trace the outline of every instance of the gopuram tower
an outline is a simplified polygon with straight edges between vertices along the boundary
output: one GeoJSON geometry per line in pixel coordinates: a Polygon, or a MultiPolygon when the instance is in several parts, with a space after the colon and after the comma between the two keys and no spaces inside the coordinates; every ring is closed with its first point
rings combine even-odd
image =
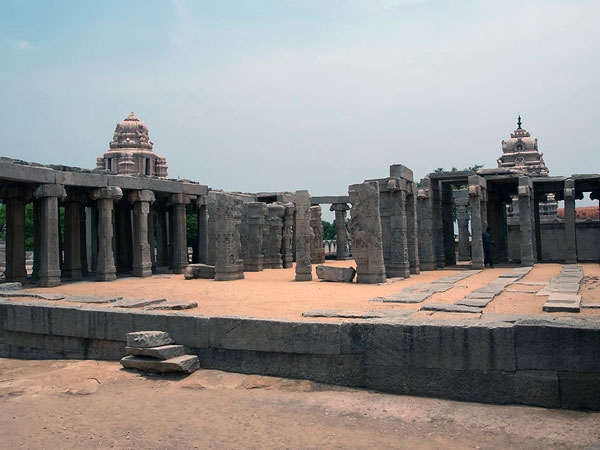
{"type": "Polygon", "coordinates": [[[153,144],[149,139],[149,134],[147,126],[136,117],[132,112],[121,122],[117,124],[114,134],[113,139],[109,144],[110,148],[105,154],[97,158],[97,169],[105,169],[118,174],[136,174],[163,177],[167,177],[167,166],[165,157],[157,155],[153,151],[153,144]]]}
{"type": "MultiPolygon", "coordinates": [[[[516,128],[507,141],[502,140],[502,155],[497,161],[499,168],[504,168],[518,170],[524,172],[531,177],[544,177],[549,175],[549,171],[543,159],[543,153],[538,152],[538,143],[537,138],[532,138],[529,132],[522,128],[521,116],[519,114],[516,128]]],[[[558,205],[554,198],[554,194],[548,194],[546,202],[539,203],[540,211],[540,218],[543,220],[554,220],[557,216],[557,209],[558,205]]],[[[508,209],[508,218],[510,222],[518,220],[519,215],[518,210],[518,202],[514,201],[508,209]]]]}

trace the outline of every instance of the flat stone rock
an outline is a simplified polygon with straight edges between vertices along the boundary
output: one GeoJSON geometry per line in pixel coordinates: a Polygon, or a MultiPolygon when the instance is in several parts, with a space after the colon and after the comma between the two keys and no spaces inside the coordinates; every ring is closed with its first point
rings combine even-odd
{"type": "Polygon", "coordinates": [[[467,313],[481,313],[482,309],[478,307],[473,307],[455,304],[448,304],[431,302],[423,305],[420,310],[427,311],[442,311],[446,312],[467,313]]]}
{"type": "Polygon", "coordinates": [[[100,296],[68,296],[64,298],[65,301],[72,302],[90,304],[113,303],[123,298],[119,296],[106,297],[100,296]]]}
{"type": "Polygon", "coordinates": [[[6,283],[0,283],[0,291],[13,290],[21,290],[23,285],[19,282],[8,282],[6,283]]]}
{"type": "Polygon", "coordinates": [[[339,318],[366,319],[378,318],[401,317],[405,317],[411,315],[418,310],[382,310],[361,312],[361,311],[326,310],[314,310],[312,311],[307,311],[302,313],[302,317],[308,317],[339,318]]]}
{"type": "Polygon", "coordinates": [[[165,302],[167,299],[147,299],[139,298],[137,299],[122,299],[115,302],[111,305],[112,307],[127,308],[135,308],[147,306],[165,302]]]}
{"type": "Polygon", "coordinates": [[[492,300],[492,298],[488,299],[474,299],[466,298],[456,302],[456,305],[461,305],[465,306],[482,308],[487,306],[492,300]]]}
{"type": "Polygon", "coordinates": [[[185,347],[182,345],[165,345],[161,346],[148,348],[132,347],[126,347],[126,355],[137,356],[145,356],[155,358],[162,360],[167,360],[176,357],[181,356],[185,354],[185,347]]]}
{"type": "Polygon", "coordinates": [[[587,303],[585,304],[581,304],[580,307],[582,308],[599,309],[600,309],[600,303],[587,303]]]}
{"type": "Polygon", "coordinates": [[[128,347],[137,347],[141,348],[158,347],[175,343],[168,333],[161,331],[142,331],[136,332],[128,333],[126,337],[128,347]]]}
{"type": "Polygon", "coordinates": [[[475,291],[470,293],[465,296],[466,299],[489,299],[489,300],[493,299],[496,295],[496,294],[488,292],[479,292],[475,291]]]}
{"type": "Polygon", "coordinates": [[[179,372],[188,373],[193,373],[200,367],[198,357],[194,355],[185,355],[163,360],[159,360],[152,358],[140,356],[126,356],[120,361],[124,368],[136,369],[141,371],[159,373],[179,372]]]}
{"type": "Polygon", "coordinates": [[[189,264],[186,268],[184,274],[184,279],[214,279],[215,275],[215,271],[214,266],[210,265],[202,264],[189,264]]]}
{"type": "Polygon", "coordinates": [[[538,289],[507,289],[506,292],[519,293],[527,293],[534,294],[538,292],[538,289]]]}
{"type": "Polygon", "coordinates": [[[580,307],[578,303],[568,302],[569,303],[552,302],[548,303],[548,302],[543,305],[543,311],[548,312],[580,312],[580,307]]]}
{"type": "Polygon", "coordinates": [[[320,265],[316,267],[316,273],[318,278],[325,281],[338,282],[352,282],[356,274],[356,270],[352,267],[336,267],[320,265]]]}
{"type": "Polygon", "coordinates": [[[418,292],[416,293],[399,293],[391,296],[385,297],[379,297],[374,300],[379,301],[386,303],[421,303],[433,294],[429,292],[418,292]]]}
{"type": "Polygon", "coordinates": [[[580,302],[581,300],[581,296],[576,294],[564,293],[551,293],[548,299],[549,302],[580,302]]]}
{"type": "Polygon", "coordinates": [[[194,308],[198,306],[197,302],[190,301],[176,300],[167,301],[153,305],[146,306],[144,309],[147,310],[181,310],[190,309],[194,308]]]}
{"type": "Polygon", "coordinates": [[[523,285],[534,286],[546,286],[549,284],[546,282],[535,282],[521,281],[517,281],[513,284],[523,285]]]}
{"type": "Polygon", "coordinates": [[[65,298],[65,296],[60,294],[53,294],[37,293],[15,290],[8,290],[4,291],[0,291],[0,297],[34,298],[52,301],[61,300],[65,298]]]}

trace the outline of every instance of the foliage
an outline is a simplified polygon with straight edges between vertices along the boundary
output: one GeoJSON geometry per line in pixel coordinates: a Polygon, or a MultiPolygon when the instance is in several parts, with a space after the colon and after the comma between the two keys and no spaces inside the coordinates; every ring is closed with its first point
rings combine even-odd
{"type": "Polygon", "coordinates": [[[187,246],[192,247],[194,242],[197,238],[198,232],[198,214],[194,211],[190,209],[186,211],[186,226],[187,246]]]}
{"type": "Polygon", "coordinates": [[[322,221],[323,227],[323,239],[326,240],[333,240],[336,236],[336,232],[335,221],[332,223],[326,221],[322,221]]]}

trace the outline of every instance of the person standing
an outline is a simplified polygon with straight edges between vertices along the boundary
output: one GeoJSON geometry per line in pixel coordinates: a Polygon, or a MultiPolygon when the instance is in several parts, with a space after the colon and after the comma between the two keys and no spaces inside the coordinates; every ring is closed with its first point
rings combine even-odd
{"type": "Polygon", "coordinates": [[[482,236],[484,255],[484,267],[488,267],[488,263],[490,268],[494,268],[493,261],[491,255],[491,249],[492,245],[495,245],[490,236],[491,227],[488,226],[482,236]]]}

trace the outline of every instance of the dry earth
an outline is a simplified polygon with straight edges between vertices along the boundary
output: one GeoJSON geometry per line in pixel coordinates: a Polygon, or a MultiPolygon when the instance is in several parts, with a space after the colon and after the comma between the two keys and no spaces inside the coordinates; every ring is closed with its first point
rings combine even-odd
{"type": "Polygon", "coordinates": [[[495,448],[499,449],[598,448],[600,444],[600,413],[554,410],[532,407],[477,404],[435,399],[391,395],[365,390],[336,387],[305,381],[201,370],[188,377],[149,375],[123,369],[117,362],[80,361],[31,361],[0,359],[0,447],[8,449],[187,449],[191,448],[246,449],[388,448],[433,449],[495,448]]]}

